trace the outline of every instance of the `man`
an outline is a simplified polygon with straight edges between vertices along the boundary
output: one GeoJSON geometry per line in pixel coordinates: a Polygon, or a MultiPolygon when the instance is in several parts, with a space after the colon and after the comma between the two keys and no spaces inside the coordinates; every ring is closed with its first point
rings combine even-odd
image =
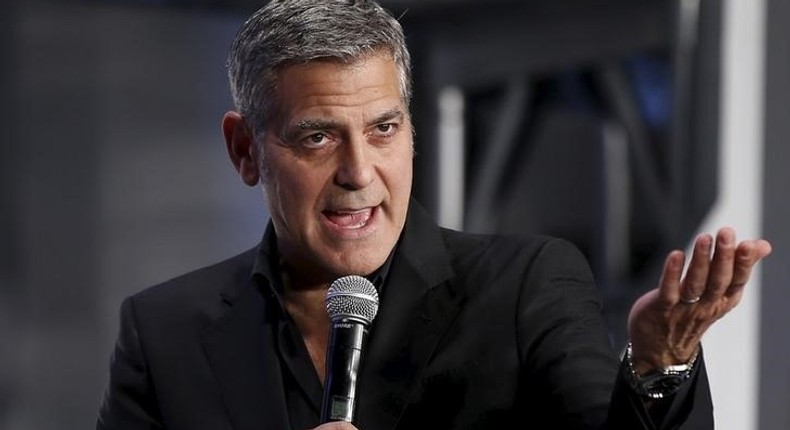
{"type": "Polygon", "coordinates": [[[730,228],[697,238],[685,278],[683,252],[670,253],[657,288],[636,301],[629,317],[630,348],[622,361],[611,348],[591,273],[580,251],[565,241],[539,236],[516,238],[467,234],[439,228],[411,197],[413,134],[409,113],[410,87],[409,57],[398,21],[372,1],[283,0],[267,4],[244,24],[230,50],[229,74],[237,111],[228,112],[221,121],[228,152],[244,184],[262,187],[271,218],[259,247],[240,255],[141,292],[124,300],[107,393],[98,418],[97,429],[429,429],[551,428],[556,429],[713,428],[711,399],[699,342],[708,327],[737,305],[754,265],[772,250],[765,240],[736,241],[730,228]],[[324,302],[330,282],[348,274],[368,276],[380,294],[379,311],[371,327],[358,382],[360,391],[354,423],[336,422],[319,425],[330,322],[324,302]]]}

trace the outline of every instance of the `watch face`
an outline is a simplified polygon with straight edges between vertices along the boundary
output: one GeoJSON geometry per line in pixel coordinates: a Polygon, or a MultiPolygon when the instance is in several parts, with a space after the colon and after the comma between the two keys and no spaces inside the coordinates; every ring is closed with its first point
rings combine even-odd
{"type": "Polygon", "coordinates": [[[682,384],[689,377],[685,374],[670,374],[654,373],[656,374],[643,376],[641,382],[642,394],[653,399],[661,399],[672,394],[679,389],[682,384]]]}
{"type": "Polygon", "coordinates": [[[697,357],[696,353],[688,363],[670,366],[644,375],[637,375],[633,368],[631,343],[627,347],[624,359],[625,366],[623,366],[625,377],[632,389],[640,395],[653,399],[661,399],[673,394],[693,375],[697,357]]]}
{"type": "Polygon", "coordinates": [[[643,387],[648,394],[657,393],[655,394],[661,393],[662,395],[667,395],[672,393],[678,389],[685,379],[682,375],[665,375],[659,374],[652,377],[647,377],[643,379],[643,387]]]}

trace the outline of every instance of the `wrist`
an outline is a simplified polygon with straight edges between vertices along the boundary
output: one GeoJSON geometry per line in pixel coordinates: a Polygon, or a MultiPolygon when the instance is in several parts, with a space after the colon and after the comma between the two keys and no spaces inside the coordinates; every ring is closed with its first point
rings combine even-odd
{"type": "Polygon", "coordinates": [[[685,382],[691,378],[697,366],[696,365],[699,352],[699,346],[688,362],[646,370],[640,369],[638,372],[634,365],[633,350],[630,341],[626,349],[624,361],[624,375],[626,380],[634,391],[641,396],[651,399],[661,399],[670,396],[679,390],[685,382]]]}

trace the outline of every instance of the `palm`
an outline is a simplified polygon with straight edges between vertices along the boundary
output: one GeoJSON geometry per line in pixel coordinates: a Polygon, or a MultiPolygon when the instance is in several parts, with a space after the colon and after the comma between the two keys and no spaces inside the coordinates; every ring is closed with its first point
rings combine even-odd
{"type": "Polygon", "coordinates": [[[629,335],[633,345],[635,367],[643,370],[681,363],[693,356],[704,334],[710,326],[737,306],[740,301],[754,266],[771,252],[771,244],[763,239],[735,242],[735,232],[730,228],[722,228],[717,235],[715,243],[710,235],[700,235],[695,242],[692,256],[684,277],[685,254],[677,249],[668,255],[658,287],[644,294],[634,303],[629,316],[629,335]]]}

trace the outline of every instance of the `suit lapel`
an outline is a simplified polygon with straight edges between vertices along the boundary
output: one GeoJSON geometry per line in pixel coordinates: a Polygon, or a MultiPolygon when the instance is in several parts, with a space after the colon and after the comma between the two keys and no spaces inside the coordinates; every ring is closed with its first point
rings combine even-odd
{"type": "Polygon", "coordinates": [[[436,346],[460,307],[463,297],[454,290],[450,281],[453,275],[449,259],[439,229],[422,209],[412,201],[410,214],[383,293],[378,313],[371,329],[369,340],[362,362],[358,401],[358,422],[360,428],[374,428],[378,430],[394,429],[407,405],[423,370],[436,346]]]}
{"type": "Polygon", "coordinates": [[[265,300],[252,279],[248,279],[231,294],[223,296],[223,310],[220,315],[203,333],[203,346],[213,369],[234,428],[241,430],[286,429],[290,426],[282,387],[281,371],[278,358],[273,349],[263,347],[275,344],[273,325],[266,316],[265,300]]]}

